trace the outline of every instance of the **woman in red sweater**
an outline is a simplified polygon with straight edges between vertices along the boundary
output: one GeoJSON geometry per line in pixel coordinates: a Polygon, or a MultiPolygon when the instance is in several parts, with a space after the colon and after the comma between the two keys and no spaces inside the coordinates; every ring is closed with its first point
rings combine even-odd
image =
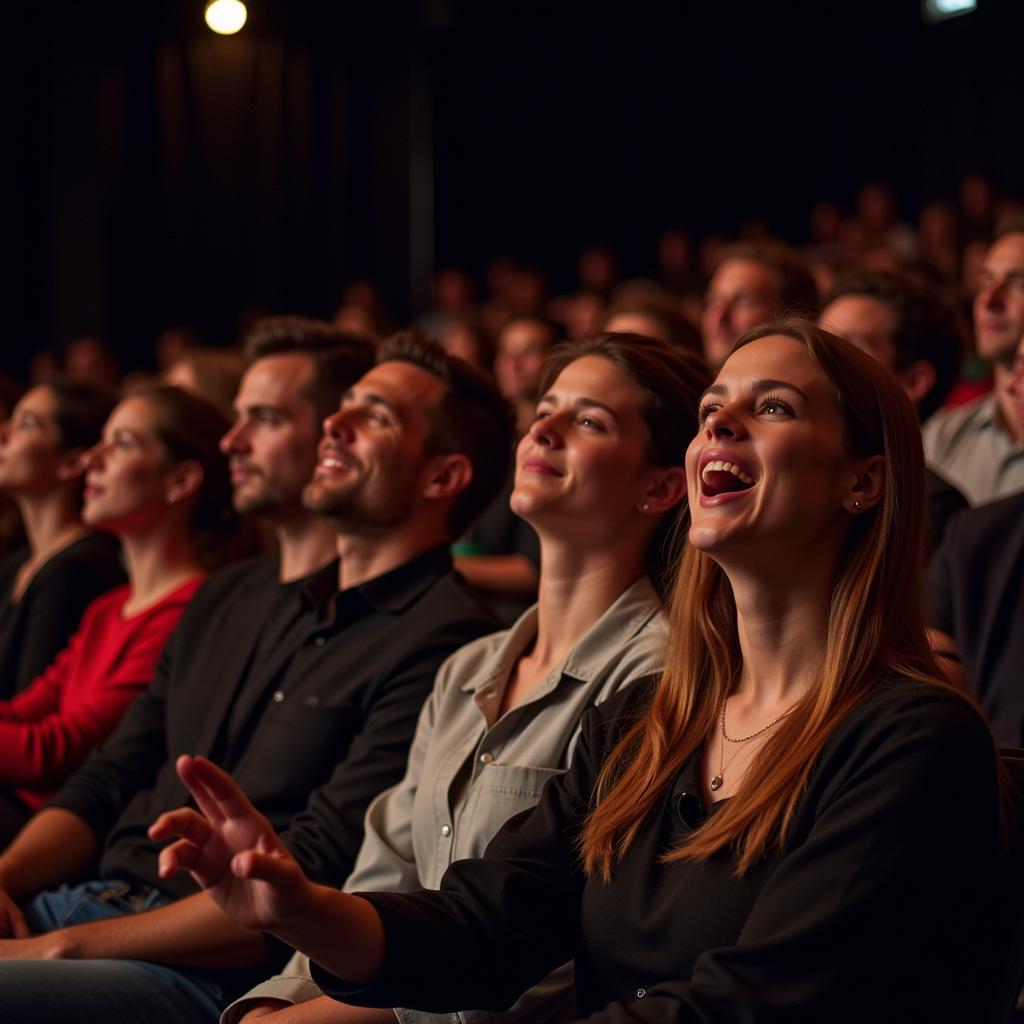
{"type": "Polygon", "coordinates": [[[104,427],[102,440],[85,454],[84,523],[119,536],[130,581],[92,601],[66,648],[21,694],[0,704],[0,842],[5,843],[101,740],[112,730],[136,694],[149,683],[163,645],[204,576],[204,543],[219,541],[234,527],[227,465],[217,443],[230,424],[211,404],[178,388],[164,386],[127,397],[116,406],[104,427]]]}

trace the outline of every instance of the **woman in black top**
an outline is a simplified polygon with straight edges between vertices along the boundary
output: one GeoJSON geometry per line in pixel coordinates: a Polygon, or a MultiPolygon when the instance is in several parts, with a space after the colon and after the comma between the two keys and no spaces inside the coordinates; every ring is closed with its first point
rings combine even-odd
{"type": "Polygon", "coordinates": [[[930,654],[922,625],[920,576],[924,469],[919,431],[909,402],[886,372],[852,346],[800,319],[762,325],[741,339],[700,406],[701,428],[686,454],[692,526],[675,593],[666,673],[648,687],[629,691],[591,712],[568,774],[547,786],[536,810],[511,819],[481,859],[456,862],[436,892],[350,896],[311,884],[227,776],[206,762],[182,758],[178,768],[205,815],[177,811],[162,822],[183,837],[161,855],[165,873],[185,866],[234,919],[274,933],[311,956],[320,986],[350,1004],[446,1011],[458,1006],[504,1007],[553,964],[575,955],[580,1014],[607,1021],[735,1022],[974,1021],[988,1018],[1017,906],[1003,912],[1009,877],[1001,840],[998,774],[992,739],[974,706],[943,682],[930,654]]]}
{"type": "Polygon", "coordinates": [[[0,426],[0,487],[18,502],[29,546],[12,553],[0,562],[0,700],[11,699],[50,665],[78,627],[83,612],[94,598],[125,581],[118,543],[110,534],[92,534],[81,522],[82,454],[99,440],[102,428],[117,398],[82,382],[56,380],[31,389],[16,405],[9,419],[0,426]]]}

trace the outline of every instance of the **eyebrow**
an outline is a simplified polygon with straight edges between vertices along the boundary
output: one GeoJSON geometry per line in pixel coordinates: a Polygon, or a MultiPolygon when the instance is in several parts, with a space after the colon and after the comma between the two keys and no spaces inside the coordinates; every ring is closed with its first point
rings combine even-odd
{"type": "Polygon", "coordinates": [[[384,407],[395,416],[401,419],[400,412],[394,405],[381,395],[371,392],[367,392],[360,395],[356,395],[355,391],[350,388],[343,393],[341,400],[342,405],[349,401],[355,401],[361,404],[370,405],[378,405],[384,407]]]}
{"type": "MultiPolygon", "coordinates": [[[[795,392],[805,401],[809,401],[806,394],[798,387],[791,383],[775,379],[761,379],[749,383],[745,388],[749,394],[755,394],[770,390],[785,389],[795,392]]],[[[725,385],[715,384],[706,389],[703,395],[711,395],[722,396],[727,395],[729,390],[725,385]]]]}
{"type": "Polygon", "coordinates": [[[266,403],[255,403],[235,410],[237,415],[251,415],[263,413],[271,413],[277,415],[285,415],[285,411],[280,407],[266,403]]]}
{"type": "MultiPolygon", "coordinates": [[[[618,418],[614,410],[606,404],[598,400],[584,396],[577,399],[572,403],[573,407],[578,409],[586,407],[589,408],[595,407],[604,411],[614,418],[618,418]]],[[[555,402],[556,400],[554,393],[549,392],[537,399],[538,405],[544,401],[555,402]]]]}

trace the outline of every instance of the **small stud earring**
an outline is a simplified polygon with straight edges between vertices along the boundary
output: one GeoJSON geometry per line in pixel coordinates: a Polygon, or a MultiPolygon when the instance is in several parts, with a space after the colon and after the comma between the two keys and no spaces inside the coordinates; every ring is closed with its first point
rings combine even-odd
{"type": "Polygon", "coordinates": [[[859,514],[862,510],[863,506],[859,500],[855,500],[852,509],[855,514],[859,514]]]}
{"type": "Polygon", "coordinates": [[[644,502],[641,507],[641,511],[644,513],[650,512],[651,507],[648,502],[644,502]]]}

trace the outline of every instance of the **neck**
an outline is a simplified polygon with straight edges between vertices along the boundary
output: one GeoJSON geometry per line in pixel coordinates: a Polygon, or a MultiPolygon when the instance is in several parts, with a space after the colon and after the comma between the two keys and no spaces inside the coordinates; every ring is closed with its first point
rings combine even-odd
{"type": "Polygon", "coordinates": [[[305,577],[322,568],[335,558],[337,542],[335,530],[329,521],[310,513],[306,513],[292,520],[274,525],[279,547],[279,581],[286,583],[305,577]]]}
{"type": "Polygon", "coordinates": [[[1024,424],[1019,421],[1010,388],[1013,379],[1012,364],[999,362],[993,365],[993,384],[997,407],[997,415],[1000,426],[1013,441],[1019,443],[1024,441],[1024,424]]]}
{"type": "Polygon", "coordinates": [[[445,531],[439,527],[435,529],[409,529],[409,524],[403,524],[395,530],[368,531],[357,533],[343,532],[336,535],[336,551],[340,558],[339,575],[339,591],[352,588],[395,569],[435,546],[450,543],[445,531]]]}
{"type": "Polygon", "coordinates": [[[585,552],[562,540],[547,537],[541,532],[541,568],[538,597],[538,630],[531,657],[543,664],[554,664],[561,660],[625,590],[643,575],[643,551],[615,545],[603,546],[585,552]]]}
{"type": "Polygon", "coordinates": [[[828,614],[838,557],[838,545],[831,550],[803,550],[790,556],[777,554],[770,566],[758,573],[728,571],[737,609],[737,623],[743,668],[736,692],[753,708],[771,709],[794,703],[813,685],[825,654],[825,640],[828,614]]]}
{"type": "Polygon", "coordinates": [[[88,531],[81,521],[76,501],[72,495],[64,492],[37,499],[19,496],[18,504],[33,559],[44,559],[50,554],[62,548],[88,531]]]}
{"type": "Polygon", "coordinates": [[[143,533],[121,535],[121,542],[132,593],[127,604],[135,612],[150,605],[190,578],[204,574],[192,539],[177,517],[169,517],[163,522],[155,525],[143,533]]]}

